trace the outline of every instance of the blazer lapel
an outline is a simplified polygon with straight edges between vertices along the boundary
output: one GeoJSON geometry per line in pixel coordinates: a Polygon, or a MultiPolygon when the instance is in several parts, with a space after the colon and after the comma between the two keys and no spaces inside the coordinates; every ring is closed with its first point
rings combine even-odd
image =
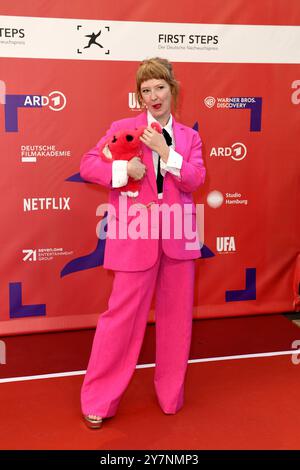
{"type": "MultiPolygon", "coordinates": [[[[152,152],[150,148],[143,144],[142,146],[143,150],[143,159],[144,163],[147,167],[147,171],[146,176],[153,192],[155,197],[157,196],[156,178],[153,161],[152,152]]],[[[175,149],[180,155],[184,155],[186,147],[186,139],[185,130],[183,126],[175,121],[173,116],[173,131],[175,142],[175,149]]],[[[147,126],[147,115],[145,111],[136,117],[135,126],[137,128],[143,125],[147,126]]]]}
{"type": "MultiPolygon", "coordinates": [[[[152,150],[148,147],[146,145],[142,144],[143,154],[143,161],[147,168],[146,177],[147,178],[155,197],[157,196],[156,179],[156,177],[154,167],[152,154],[152,150]]],[[[145,111],[137,116],[135,124],[137,128],[144,125],[147,126],[147,115],[145,111]]]]}
{"type": "Polygon", "coordinates": [[[175,149],[180,155],[184,155],[186,146],[185,131],[183,126],[175,121],[174,117],[173,120],[173,131],[175,142],[175,149]]]}

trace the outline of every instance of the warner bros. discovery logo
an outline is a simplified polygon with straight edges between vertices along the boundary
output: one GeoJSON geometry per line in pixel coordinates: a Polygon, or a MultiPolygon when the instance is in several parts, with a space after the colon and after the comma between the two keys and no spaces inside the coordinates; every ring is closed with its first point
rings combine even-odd
{"type": "Polygon", "coordinates": [[[215,108],[219,109],[244,110],[246,109],[250,110],[250,132],[257,132],[261,131],[262,102],[262,97],[255,97],[251,96],[241,97],[218,97],[208,96],[204,98],[204,103],[206,107],[210,109],[215,108]]]}
{"type": "Polygon", "coordinates": [[[6,83],[0,79],[0,104],[4,105],[5,115],[5,132],[18,132],[18,112],[19,108],[29,109],[38,108],[48,108],[52,111],[62,111],[65,107],[67,102],[66,97],[63,93],[57,90],[50,92],[48,96],[44,95],[20,94],[10,94],[6,93],[6,83]]]}

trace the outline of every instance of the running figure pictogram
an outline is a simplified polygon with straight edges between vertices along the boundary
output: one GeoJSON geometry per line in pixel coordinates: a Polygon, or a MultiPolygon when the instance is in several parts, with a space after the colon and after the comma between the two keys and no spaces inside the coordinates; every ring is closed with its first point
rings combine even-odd
{"type": "Polygon", "coordinates": [[[96,42],[96,39],[100,36],[101,32],[101,29],[98,34],[92,33],[91,35],[87,35],[84,37],[88,37],[91,38],[89,41],[88,45],[83,48],[88,48],[92,45],[95,44],[102,48],[104,47],[100,44],[96,42]]]}

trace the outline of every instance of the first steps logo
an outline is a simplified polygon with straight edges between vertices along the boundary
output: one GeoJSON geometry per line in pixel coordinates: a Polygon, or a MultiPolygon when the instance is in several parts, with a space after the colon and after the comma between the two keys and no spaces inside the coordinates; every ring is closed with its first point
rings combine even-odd
{"type": "Polygon", "coordinates": [[[5,27],[7,28],[1,27],[0,28],[0,38],[10,38],[14,39],[19,38],[24,38],[25,36],[24,29],[11,28],[5,27]]]}
{"type": "Polygon", "coordinates": [[[16,46],[17,45],[25,45],[25,30],[22,28],[19,29],[14,27],[0,27],[0,44],[3,46],[8,45],[8,46],[12,45],[16,46]]]}
{"type": "Polygon", "coordinates": [[[18,109],[21,108],[48,108],[52,111],[56,112],[61,111],[65,108],[67,102],[66,97],[61,91],[51,91],[48,96],[44,95],[14,94],[8,94],[6,91],[6,83],[0,79],[0,104],[4,104],[5,114],[5,132],[18,132],[18,109]]]}

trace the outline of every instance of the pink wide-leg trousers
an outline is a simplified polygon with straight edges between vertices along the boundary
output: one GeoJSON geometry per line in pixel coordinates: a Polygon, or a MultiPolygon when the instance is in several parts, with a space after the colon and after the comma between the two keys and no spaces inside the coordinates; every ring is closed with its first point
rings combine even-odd
{"type": "Polygon", "coordinates": [[[184,383],[190,349],[192,326],[192,314],[194,291],[194,278],[195,260],[175,260],[166,256],[162,250],[160,240],[158,259],[154,266],[144,271],[134,272],[126,272],[116,271],[107,310],[100,315],[93,343],[90,359],[81,392],[82,411],[84,415],[96,415],[106,418],[115,415],[121,398],[133,375],[138,359],[144,336],[153,294],[156,293],[155,317],[156,325],[156,361],[154,379],[155,389],[160,406],[165,413],[174,414],[182,407],[184,396],[184,383]]]}

